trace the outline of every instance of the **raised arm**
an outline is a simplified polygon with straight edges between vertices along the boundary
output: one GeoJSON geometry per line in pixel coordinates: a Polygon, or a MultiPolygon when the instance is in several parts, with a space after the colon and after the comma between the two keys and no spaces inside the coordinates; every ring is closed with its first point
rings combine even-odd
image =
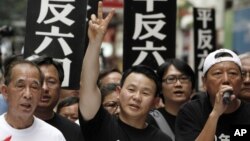
{"type": "Polygon", "coordinates": [[[96,114],[101,104],[101,96],[99,88],[97,86],[97,81],[100,67],[99,66],[99,56],[101,44],[102,42],[107,29],[107,27],[112,18],[114,14],[114,10],[112,9],[107,16],[108,17],[103,18],[103,13],[102,2],[98,2],[98,11],[97,18],[95,14],[92,14],[89,23],[88,33],[89,41],[88,47],[83,61],[82,68],[80,84],[80,99],[79,103],[80,111],[82,115],[85,120],[89,120],[93,118],[96,114]]]}

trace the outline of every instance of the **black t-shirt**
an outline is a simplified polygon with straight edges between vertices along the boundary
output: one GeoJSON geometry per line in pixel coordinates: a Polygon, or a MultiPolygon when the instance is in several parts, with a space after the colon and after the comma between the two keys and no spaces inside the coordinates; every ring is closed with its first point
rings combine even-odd
{"type": "Polygon", "coordinates": [[[44,121],[61,131],[64,136],[66,140],[67,141],[84,141],[80,126],[67,119],[56,113],[55,113],[53,118],[49,120],[44,121]]]}
{"type": "Polygon", "coordinates": [[[87,141],[171,141],[171,139],[166,135],[158,129],[152,126],[153,125],[149,125],[144,129],[138,129],[130,126],[124,123],[118,118],[115,116],[110,115],[108,112],[101,107],[94,118],[92,120],[88,121],[84,121],[82,115],[80,114],[79,120],[80,124],[84,137],[87,141]]]}
{"type": "MultiPolygon", "coordinates": [[[[163,116],[166,121],[169,125],[173,133],[175,133],[175,124],[176,116],[173,115],[169,113],[164,109],[166,108],[160,108],[158,109],[157,109],[163,116]]],[[[148,123],[155,126],[155,127],[159,128],[159,127],[155,120],[152,116],[152,115],[149,114],[147,120],[148,123]]]]}
{"type": "MultiPolygon", "coordinates": [[[[212,107],[209,100],[209,97],[204,94],[204,95],[200,97],[190,101],[188,103],[184,104],[182,108],[180,110],[176,119],[176,124],[175,128],[176,140],[179,141],[188,141],[195,140],[195,138],[199,135],[203,128],[208,118],[208,117],[212,110],[212,107]]],[[[234,112],[229,114],[224,114],[219,118],[218,122],[215,136],[215,140],[219,141],[224,139],[229,140],[230,140],[230,129],[232,125],[246,124],[250,125],[250,105],[249,103],[241,102],[241,104],[239,108],[234,112]]]]}

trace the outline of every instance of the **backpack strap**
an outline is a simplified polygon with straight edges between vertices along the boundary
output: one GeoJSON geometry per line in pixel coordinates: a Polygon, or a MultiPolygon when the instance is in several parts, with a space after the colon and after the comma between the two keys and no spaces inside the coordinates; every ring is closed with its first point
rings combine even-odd
{"type": "Polygon", "coordinates": [[[173,141],[175,140],[175,136],[168,123],[161,113],[157,109],[152,111],[151,110],[150,114],[155,120],[157,124],[161,130],[162,131],[169,136],[170,136],[170,137],[173,141]]]}

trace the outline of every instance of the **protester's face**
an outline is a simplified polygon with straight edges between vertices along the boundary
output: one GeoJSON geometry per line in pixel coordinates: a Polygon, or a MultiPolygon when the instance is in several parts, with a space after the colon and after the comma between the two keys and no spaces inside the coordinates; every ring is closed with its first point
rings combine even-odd
{"type": "Polygon", "coordinates": [[[39,108],[43,108],[49,110],[53,110],[53,109],[57,103],[60,95],[60,83],[57,69],[52,65],[41,65],[40,68],[45,77],[43,85],[43,91],[41,99],[39,103],[39,108]]]}
{"type": "Polygon", "coordinates": [[[119,94],[120,106],[120,111],[119,115],[123,116],[124,117],[132,117],[136,119],[141,120],[145,119],[149,111],[153,106],[155,101],[156,86],[155,82],[144,75],[139,73],[132,73],[127,76],[127,77],[121,89],[120,96],[119,94]]]}
{"type": "Polygon", "coordinates": [[[205,90],[206,90],[212,99],[212,100],[215,99],[215,96],[222,86],[223,85],[228,85],[232,87],[233,89],[233,93],[237,96],[239,93],[241,87],[242,81],[241,72],[239,68],[235,63],[227,61],[223,62],[221,62],[214,65],[209,69],[206,76],[204,77],[203,82],[205,90]]]}
{"type": "Polygon", "coordinates": [[[14,67],[12,71],[11,80],[8,86],[4,85],[2,86],[2,90],[3,94],[7,100],[8,104],[8,113],[14,116],[21,118],[32,118],[33,116],[34,111],[37,106],[38,103],[42,92],[42,87],[40,81],[40,76],[39,72],[37,68],[28,64],[19,64],[14,67]]]}
{"type": "Polygon", "coordinates": [[[117,91],[115,91],[105,96],[104,100],[103,98],[103,103],[102,103],[104,108],[111,114],[118,114],[119,112],[118,101],[117,97],[118,95],[117,91]]]}
{"type": "Polygon", "coordinates": [[[74,122],[78,119],[78,103],[75,103],[75,104],[68,106],[62,107],[59,113],[61,115],[64,117],[65,117],[74,122]]]}
{"type": "Polygon", "coordinates": [[[110,73],[104,77],[100,80],[101,86],[103,86],[110,83],[115,83],[119,84],[122,76],[121,75],[120,73],[116,72],[112,72],[110,73]]]}
{"type": "Polygon", "coordinates": [[[242,69],[243,81],[242,86],[239,97],[245,100],[250,101],[250,57],[246,58],[241,60],[242,65],[242,69]]]}
{"type": "Polygon", "coordinates": [[[192,83],[189,76],[187,76],[183,74],[177,69],[172,65],[167,69],[163,76],[162,80],[162,91],[164,96],[165,102],[166,103],[183,103],[189,100],[192,93],[192,83]],[[176,78],[179,78],[176,82],[172,81],[176,78]],[[169,80],[169,81],[167,80],[168,78],[169,80]]]}

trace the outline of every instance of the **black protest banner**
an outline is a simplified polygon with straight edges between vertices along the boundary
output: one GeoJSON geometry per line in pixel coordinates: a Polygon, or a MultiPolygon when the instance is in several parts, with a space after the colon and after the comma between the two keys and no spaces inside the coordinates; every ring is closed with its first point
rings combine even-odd
{"type": "Polygon", "coordinates": [[[123,70],[125,70],[132,66],[141,64],[151,66],[154,70],[160,65],[168,58],[175,58],[175,54],[176,16],[176,1],[172,0],[151,1],[141,0],[127,0],[124,4],[124,27],[123,56],[123,70]]]}
{"type": "MultiPolygon", "coordinates": [[[[97,12],[96,12],[98,8],[98,2],[103,0],[88,0],[87,10],[87,14],[86,21],[87,22],[86,29],[88,29],[88,23],[90,18],[92,14],[97,14],[97,12]]],[[[86,33],[85,38],[85,44],[84,53],[85,53],[88,46],[89,39],[88,38],[88,34],[86,31],[85,35],[86,33]]]]}
{"type": "Polygon", "coordinates": [[[25,40],[24,57],[28,57],[34,54],[39,55],[45,55],[53,57],[56,61],[62,62],[64,70],[65,77],[61,87],[66,87],[70,88],[75,89],[79,88],[79,84],[80,78],[81,68],[84,52],[84,44],[86,26],[87,0],[58,0],[54,1],[36,0],[28,0],[28,6],[26,24],[26,33],[25,40]]]}
{"type": "Polygon", "coordinates": [[[208,54],[216,49],[216,45],[215,16],[215,10],[210,8],[195,8],[193,9],[194,23],[194,45],[195,51],[194,55],[195,61],[195,66],[196,78],[198,78],[198,80],[196,84],[196,90],[198,91],[202,90],[201,89],[202,80],[201,82],[203,65],[205,59],[208,54]]]}

